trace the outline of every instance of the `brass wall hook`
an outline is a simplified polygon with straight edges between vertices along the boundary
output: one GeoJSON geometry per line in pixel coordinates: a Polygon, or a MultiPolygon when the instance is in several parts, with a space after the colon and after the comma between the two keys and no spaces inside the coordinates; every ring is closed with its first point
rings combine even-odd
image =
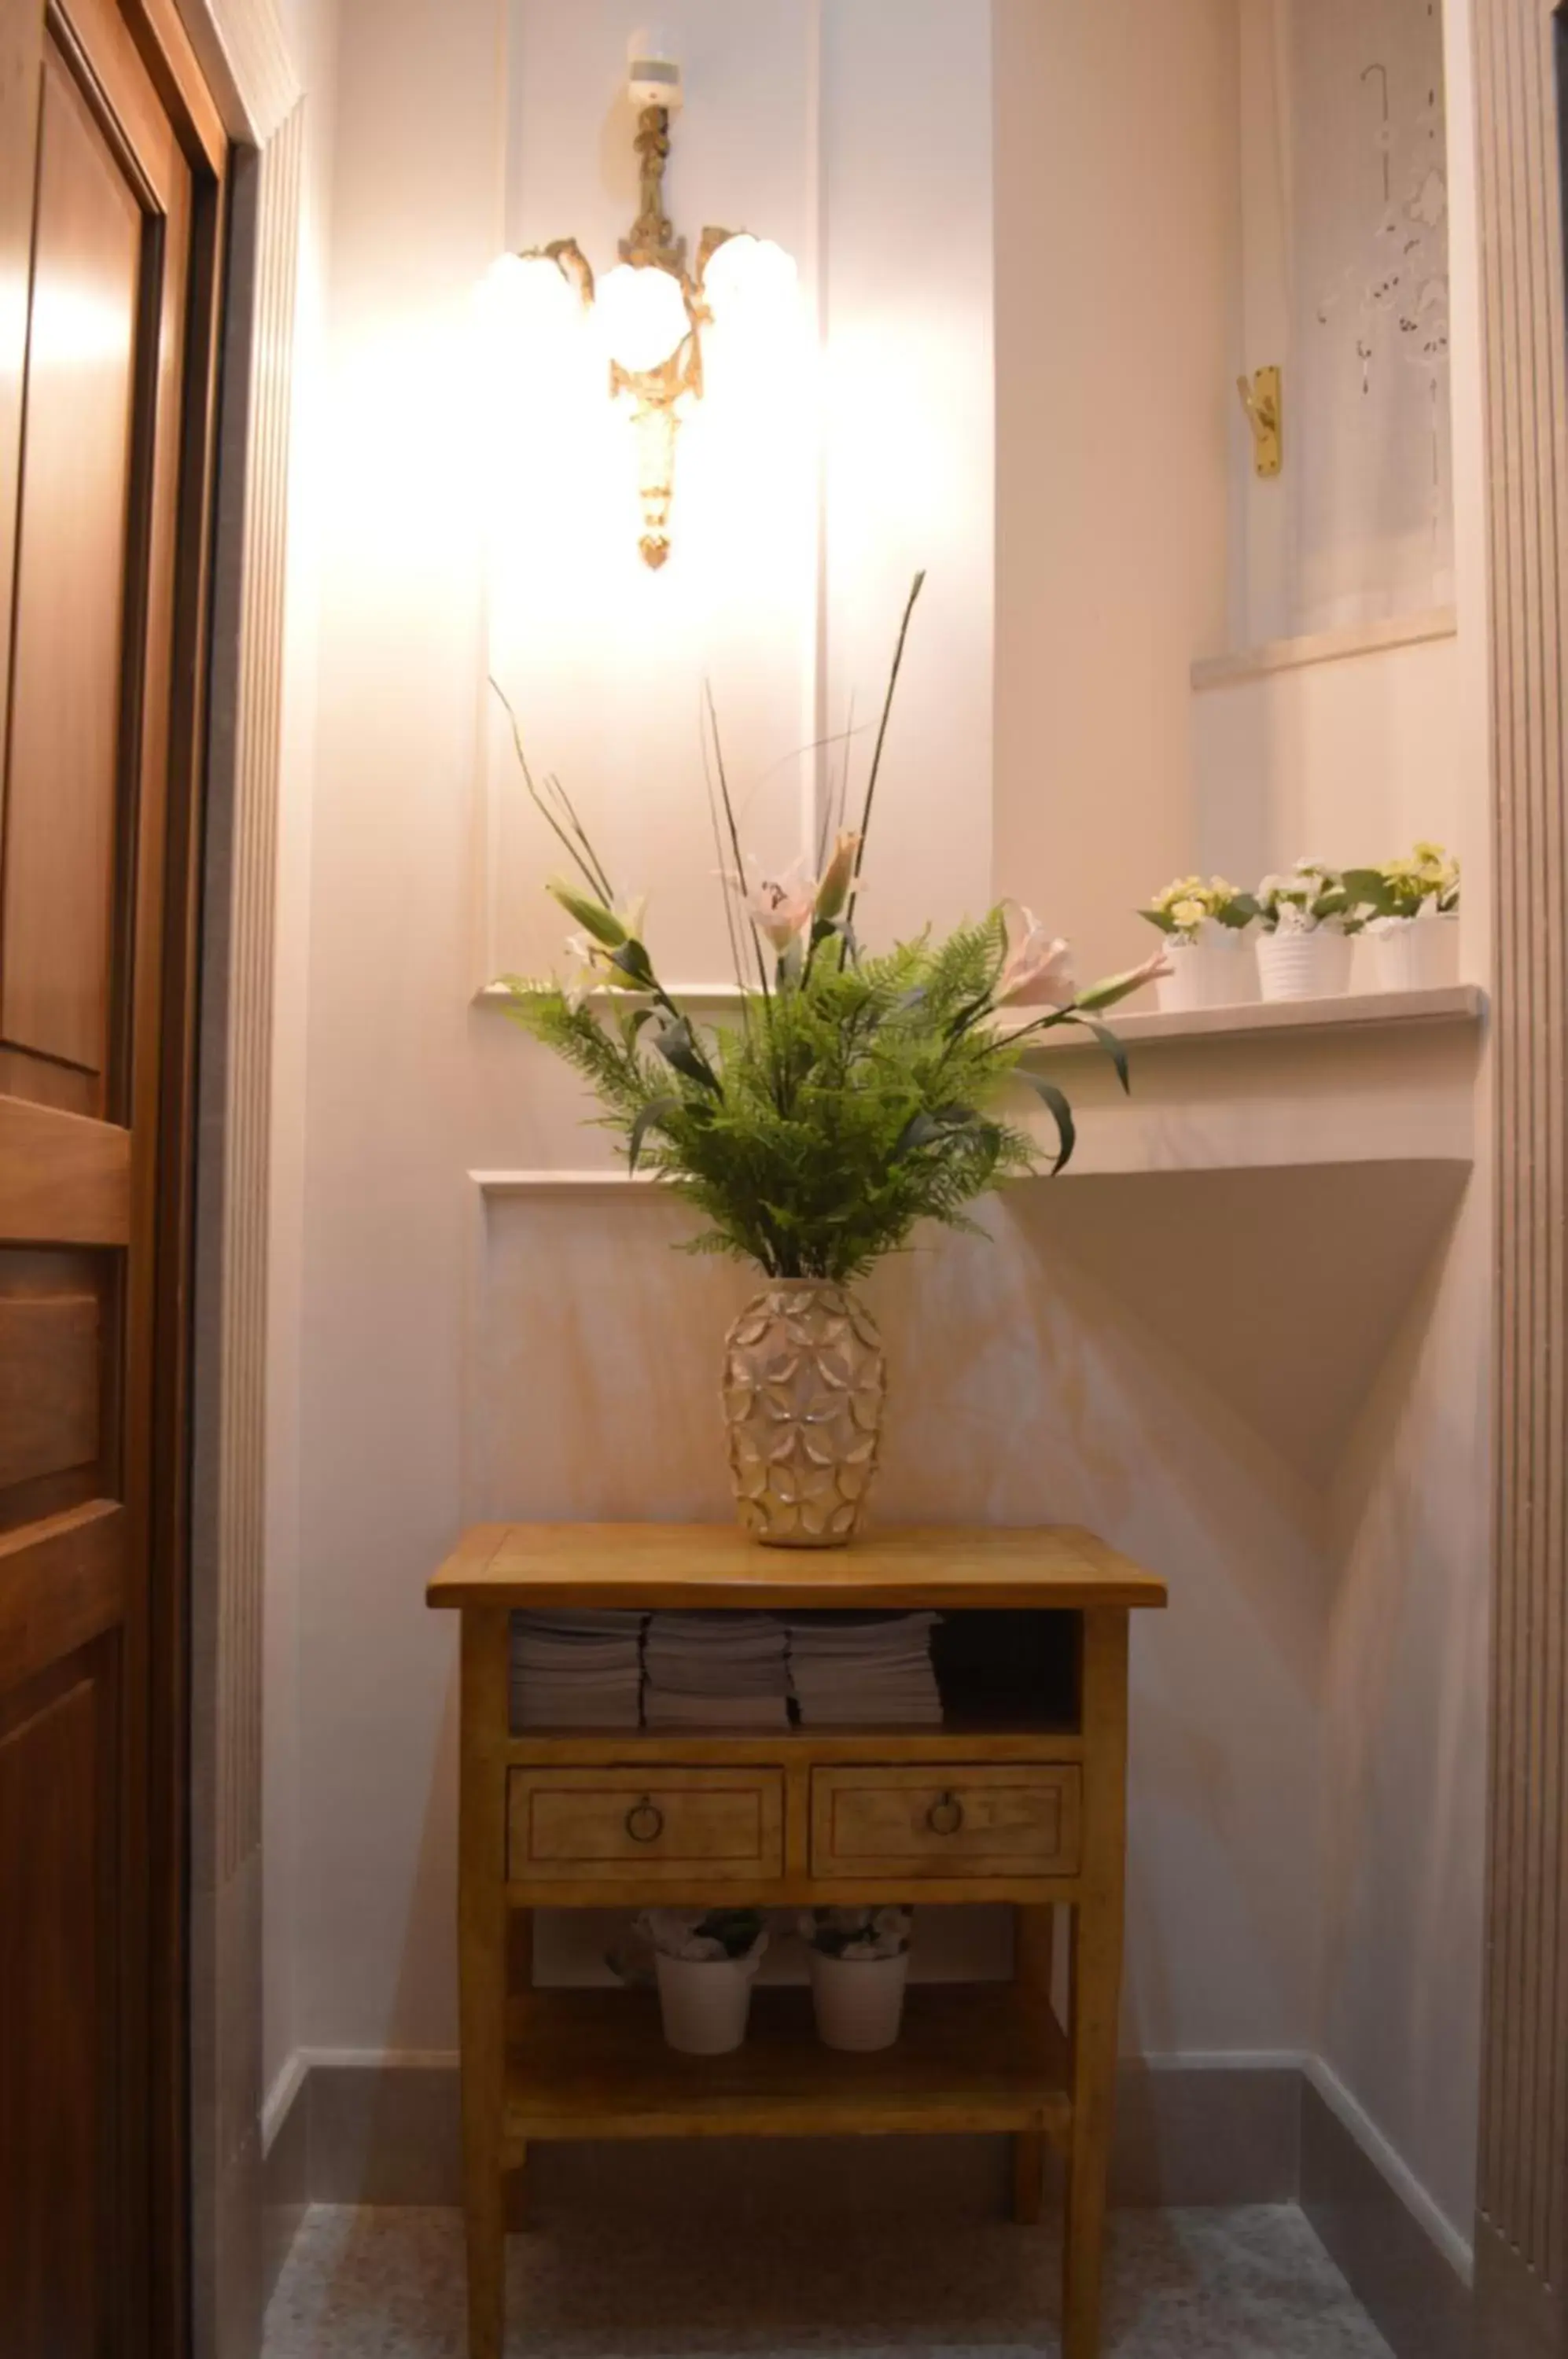
{"type": "Polygon", "coordinates": [[[1253,434],[1256,474],[1264,479],[1279,476],[1282,470],[1282,378],[1280,367],[1271,365],[1261,368],[1249,379],[1245,374],[1237,377],[1237,388],[1253,434]]]}

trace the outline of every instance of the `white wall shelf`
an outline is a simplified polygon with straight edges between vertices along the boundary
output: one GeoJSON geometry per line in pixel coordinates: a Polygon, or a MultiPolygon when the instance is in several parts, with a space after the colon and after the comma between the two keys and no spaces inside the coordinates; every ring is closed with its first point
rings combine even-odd
{"type": "MultiPolygon", "coordinates": [[[[1395,1039],[1412,1029],[1438,1026],[1472,1027],[1483,1021],[1486,995],[1478,984],[1463,984],[1403,993],[1354,994],[1293,1001],[1257,1002],[1174,1014],[1143,1006],[1111,1011],[1105,1020],[1128,1047],[1236,1040],[1285,1042],[1302,1038],[1363,1037],[1375,1032],[1395,1039]]],[[[1037,1054],[1094,1048],[1091,1036],[1065,1028],[1040,1039],[1037,1054]]]]}
{"type": "MultiPolygon", "coordinates": [[[[1030,1049],[1030,1063],[1070,1059],[1079,1137],[1069,1181],[1138,1173],[1443,1164],[1463,1171],[1473,1161],[1476,1072],[1486,1000],[1480,987],[1467,984],[1426,992],[1251,1005],[1177,1015],[1152,1010],[1124,1013],[1114,1027],[1131,1057],[1132,1092],[1124,1097],[1108,1061],[1086,1032],[1062,1029],[1030,1049]]],[[[583,1169],[524,1168],[473,1170],[469,1177],[486,1198],[594,1195],[605,1201],[647,1191],[654,1183],[609,1164],[583,1169]]]]}

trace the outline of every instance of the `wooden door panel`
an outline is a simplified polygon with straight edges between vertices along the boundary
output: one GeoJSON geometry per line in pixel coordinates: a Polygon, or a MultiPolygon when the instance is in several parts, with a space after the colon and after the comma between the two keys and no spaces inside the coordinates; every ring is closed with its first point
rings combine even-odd
{"type": "Polygon", "coordinates": [[[103,1308],[93,1271],[81,1268],[71,1256],[11,1256],[0,1251],[0,1493],[97,1465],[102,1445],[103,1308]]]}
{"type": "Polygon", "coordinates": [[[220,163],[142,53],[167,55],[141,0],[5,0],[0,6],[0,281],[21,299],[0,302],[0,2359],[162,2359],[183,2343],[181,2141],[180,1494],[190,964],[196,817],[195,733],[202,647],[220,163]],[[202,306],[193,343],[187,314],[194,285],[202,306]],[[210,172],[198,199],[191,158],[210,172]]]}
{"type": "MultiPolygon", "coordinates": [[[[126,767],[123,650],[127,537],[134,530],[133,476],[144,255],[153,252],[137,194],[52,41],[44,53],[22,489],[17,547],[10,756],[5,803],[4,900],[0,907],[0,1034],[6,1045],[75,1070],[79,1111],[103,1111],[108,1063],[111,962],[115,929],[116,833],[126,767]]],[[[14,1071],[10,1088],[32,1093],[14,1071]]]]}
{"type": "Polygon", "coordinates": [[[0,2347],[18,2359],[100,2359],[102,2256],[112,2221],[106,2192],[113,2122],[115,1901],[113,1871],[114,1647],[112,1641],[59,1668],[0,1713],[0,1888],[7,1897],[0,1925],[0,2152],[27,2157],[0,2208],[0,2284],[5,2295],[0,2347]]]}
{"type": "Polygon", "coordinates": [[[127,1245],[130,1239],[132,1139],[128,1130],[0,1093],[0,1238],[16,1243],[127,1245]]]}
{"type": "MultiPolygon", "coordinates": [[[[0,1707],[10,1692],[123,1623],[128,1601],[129,1517],[118,1502],[93,1500],[0,1536],[0,1707]]],[[[4,2290],[0,2287],[0,2319],[5,2315],[4,2290]]]]}

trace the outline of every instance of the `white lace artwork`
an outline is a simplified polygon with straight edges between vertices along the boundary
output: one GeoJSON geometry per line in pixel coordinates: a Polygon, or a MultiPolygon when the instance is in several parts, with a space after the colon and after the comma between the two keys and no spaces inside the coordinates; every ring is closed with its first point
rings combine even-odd
{"type": "Polygon", "coordinates": [[[1294,368],[1292,492],[1299,628],[1312,630],[1350,625],[1447,603],[1453,596],[1453,511],[1450,419],[1447,173],[1441,0],[1290,0],[1286,91],[1290,114],[1294,368]]]}

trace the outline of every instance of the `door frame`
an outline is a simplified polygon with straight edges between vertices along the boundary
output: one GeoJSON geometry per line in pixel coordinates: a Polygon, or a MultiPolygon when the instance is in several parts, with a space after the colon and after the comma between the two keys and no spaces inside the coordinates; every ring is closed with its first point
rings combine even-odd
{"type": "Polygon", "coordinates": [[[273,977],[295,288],[299,242],[305,102],[301,74],[277,0],[178,0],[180,17],[232,142],[212,560],[205,820],[200,879],[200,1023],[196,1109],[192,1392],[188,1423],[190,1594],[188,1995],[191,2068],[181,2093],[188,2138],[191,2303],[187,2343],[202,2359],[251,2359],[259,2345],[265,2290],[262,2114],[261,1737],[273,977]]]}
{"type": "Polygon", "coordinates": [[[1568,2019],[1561,2002],[1568,1939],[1568,300],[1564,286],[1564,180],[1559,82],[1568,49],[1568,6],[1561,0],[1472,0],[1486,404],[1496,933],[1496,1356],[1491,1756],[1475,2280],[1479,2348],[1502,2359],[1568,2352],[1568,2019]]]}

